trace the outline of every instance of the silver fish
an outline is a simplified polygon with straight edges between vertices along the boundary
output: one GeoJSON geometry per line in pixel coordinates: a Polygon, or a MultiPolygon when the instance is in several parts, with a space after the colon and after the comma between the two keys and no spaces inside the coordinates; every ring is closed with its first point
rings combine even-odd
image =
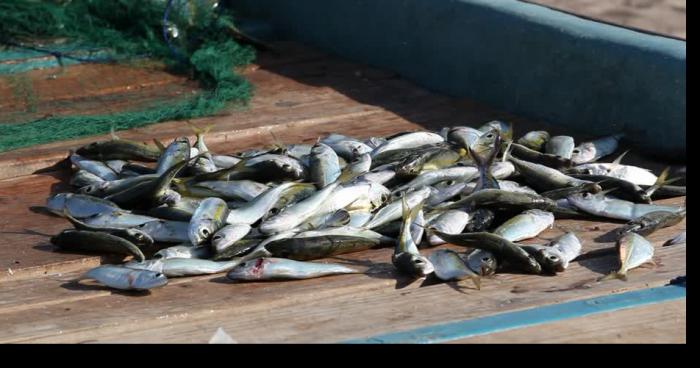
{"type": "Polygon", "coordinates": [[[646,263],[653,263],[652,258],[654,254],[654,248],[652,244],[642,236],[635,233],[627,233],[617,241],[616,245],[620,263],[620,269],[602,278],[601,281],[613,278],[627,280],[627,272],[646,263]]]}
{"type": "MultiPolygon", "coordinates": [[[[470,216],[467,212],[456,210],[448,210],[443,212],[433,220],[429,222],[429,226],[433,227],[438,230],[450,234],[458,234],[462,232],[470,220],[470,216]]],[[[431,246],[435,246],[446,243],[442,238],[434,234],[429,234],[427,238],[428,242],[431,246]]]]}
{"type": "Polygon", "coordinates": [[[332,275],[360,273],[359,271],[339,264],[329,264],[310,262],[297,261],[283,258],[259,258],[239,264],[228,273],[227,278],[234,280],[294,280],[314,278],[332,275]]]}
{"type": "Polygon", "coordinates": [[[594,162],[601,158],[611,154],[617,150],[619,141],[625,135],[621,134],[617,134],[611,136],[605,137],[589,142],[585,142],[574,148],[573,153],[571,158],[573,163],[576,165],[594,162]]]}
{"type": "Polygon", "coordinates": [[[77,154],[71,154],[70,159],[71,163],[81,170],[84,170],[96,175],[104,180],[114,180],[118,179],[118,175],[108,166],[104,163],[100,161],[90,160],[83,157],[77,154]]]}
{"type": "Polygon", "coordinates": [[[356,181],[365,181],[374,182],[380,184],[384,184],[388,182],[396,177],[396,172],[393,170],[375,170],[364,174],[357,177],[356,181]]]}
{"type": "Polygon", "coordinates": [[[335,212],[330,212],[319,215],[314,216],[310,218],[298,227],[301,229],[310,230],[328,227],[333,227],[347,225],[351,218],[350,213],[343,209],[341,209],[335,212]]]}
{"type": "Polygon", "coordinates": [[[361,175],[368,173],[371,167],[372,162],[371,157],[368,153],[366,153],[358,156],[349,163],[341,173],[338,179],[339,181],[344,182],[351,180],[361,175]]]}
{"type": "Polygon", "coordinates": [[[202,275],[214,274],[228,271],[240,263],[238,260],[218,262],[204,259],[190,258],[169,258],[165,259],[161,258],[142,262],[127,262],[124,267],[161,273],[167,277],[197,276],[202,275]]]}
{"type": "Polygon", "coordinates": [[[70,184],[71,186],[82,188],[99,184],[105,182],[105,180],[98,176],[85,170],[79,170],[71,177],[70,184]]]}
{"type": "Polygon", "coordinates": [[[448,128],[445,136],[446,140],[461,147],[465,149],[473,145],[484,132],[478,130],[470,127],[462,126],[456,126],[458,127],[448,128]]]}
{"type": "Polygon", "coordinates": [[[568,202],[580,210],[593,215],[616,219],[627,220],[633,220],[652,212],[659,211],[679,212],[683,210],[682,207],[635,203],[606,196],[608,190],[596,194],[586,193],[580,193],[567,197],[568,202]]]}
{"type": "Polygon", "coordinates": [[[190,157],[194,157],[191,155],[190,144],[187,137],[179,137],[169,144],[158,160],[156,168],[156,174],[160,175],[164,173],[169,169],[179,163],[186,160],[189,161],[190,157]]]}
{"type": "Polygon", "coordinates": [[[401,200],[403,221],[400,234],[396,244],[392,258],[392,263],[399,271],[415,277],[421,277],[426,276],[434,271],[432,263],[426,258],[421,255],[411,233],[411,226],[422,207],[423,201],[410,207],[405,195],[401,200]]]}
{"type": "Polygon", "coordinates": [[[569,136],[554,136],[546,143],[546,147],[545,152],[551,154],[562,157],[567,159],[571,159],[575,147],[575,143],[573,138],[569,136]]]}
{"type": "Polygon", "coordinates": [[[498,267],[498,263],[497,258],[494,254],[488,251],[479,249],[476,249],[468,255],[467,260],[467,264],[470,269],[476,273],[482,276],[487,276],[495,274],[498,267]]]}
{"type": "MultiPolygon", "coordinates": [[[[377,211],[374,216],[364,227],[368,229],[372,229],[398,219],[402,217],[402,201],[399,199],[388,204],[377,211]]],[[[409,208],[412,208],[426,199],[430,194],[430,189],[426,187],[406,194],[406,198],[409,208]]]]}
{"type": "Polygon", "coordinates": [[[188,229],[188,236],[193,245],[198,245],[208,240],[220,229],[225,225],[229,212],[228,206],[224,200],[216,197],[210,197],[202,201],[197,209],[194,213],[190,221],[188,229]]]}
{"type": "Polygon", "coordinates": [[[188,239],[187,243],[177,245],[162,249],[155,253],[153,257],[155,259],[184,258],[193,258],[206,259],[212,257],[212,248],[206,245],[202,246],[193,246],[188,239]]]}
{"type": "Polygon", "coordinates": [[[128,162],[123,160],[108,160],[103,162],[113,171],[118,174],[122,171],[123,167],[128,164],[128,162]]]}
{"type": "Polygon", "coordinates": [[[545,131],[530,131],[519,139],[518,139],[517,143],[522,145],[533,150],[541,152],[550,138],[550,134],[545,131]]]}
{"type": "Polygon", "coordinates": [[[337,154],[328,146],[319,142],[312,147],[310,158],[310,169],[309,167],[311,181],[320,189],[325,187],[336,181],[336,179],[340,176],[341,172],[337,154]]]}
{"type": "Polygon", "coordinates": [[[477,289],[480,289],[481,283],[481,279],[479,275],[474,272],[467,266],[462,258],[454,251],[447,249],[439,249],[429,254],[428,259],[434,267],[434,274],[440,279],[444,281],[463,280],[469,278],[475,285],[477,289]]]}
{"type": "Polygon", "coordinates": [[[216,252],[219,253],[239,240],[249,234],[252,228],[249,224],[228,224],[217,231],[212,238],[211,243],[216,252]]]}
{"type": "Polygon", "coordinates": [[[325,187],[307,198],[284,209],[278,214],[262,222],[258,230],[265,234],[272,234],[292,229],[296,227],[314,215],[318,209],[327,199],[340,183],[336,182],[325,187]]]}
{"type": "Polygon", "coordinates": [[[189,242],[190,240],[188,233],[190,224],[187,222],[163,220],[155,219],[157,220],[146,222],[135,227],[147,234],[156,242],[179,243],[189,242]]]}
{"type": "Polygon", "coordinates": [[[443,138],[438,134],[427,132],[417,132],[411,133],[403,134],[389,140],[372,151],[371,155],[373,159],[380,156],[381,154],[395,150],[415,148],[422,146],[440,143],[444,142],[443,138]]]}
{"type": "Polygon", "coordinates": [[[60,193],[48,198],[46,206],[48,210],[62,217],[65,209],[72,217],[80,219],[102,214],[107,214],[117,212],[122,212],[127,213],[128,211],[121,210],[116,204],[108,200],[103,199],[86,195],[69,193],[60,193]]]}
{"type": "Polygon", "coordinates": [[[346,160],[351,161],[357,157],[366,154],[368,154],[374,149],[359,141],[352,139],[344,139],[334,142],[324,142],[323,140],[320,142],[327,144],[330,148],[334,150],[336,154],[346,160]]]}
{"type": "Polygon", "coordinates": [[[477,178],[479,174],[478,168],[471,166],[464,167],[460,166],[445,169],[435,170],[423,173],[409,182],[393,190],[393,192],[399,192],[413,188],[419,188],[432,185],[439,182],[452,180],[469,182],[477,178]]]}
{"type": "Polygon", "coordinates": [[[212,155],[212,160],[217,167],[221,169],[230,168],[234,166],[243,160],[241,158],[225,155],[212,155]]]}
{"type": "Polygon", "coordinates": [[[230,211],[226,222],[230,224],[236,223],[253,224],[268,213],[275,205],[282,194],[287,190],[294,187],[302,185],[302,184],[291,182],[287,182],[271,188],[267,190],[251,201],[245,206],[230,211]]]}
{"type": "Polygon", "coordinates": [[[133,177],[108,181],[104,181],[101,183],[97,183],[80,189],[81,193],[99,197],[105,197],[112,194],[117,193],[144,182],[155,180],[159,177],[155,174],[146,174],[133,177]]]}
{"type": "Polygon", "coordinates": [[[195,190],[195,188],[204,188],[209,190],[208,196],[217,196],[227,200],[236,199],[241,199],[245,201],[250,201],[270,188],[268,185],[250,180],[232,180],[228,181],[203,181],[195,184],[188,190],[195,190]]]}
{"type": "Polygon", "coordinates": [[[537,209],[527,210],[516,216],[510,219],[493,231],[493,233],[502,237],[510,241],[519,241],[535,237],[548,228],[552,228],[554,221],[554,215],[550,212],[544,211],[537,209]]]}
{"type": "Polygon", "coordinates": [[[138,270],[112,265],[102,265],[88,271],[82,278],[85,279],[93,279],[106,286],[113,288],[124,290],[146,290],[164,286],[168,283],[166,276],[160,273],[144,270],[138,270]]]}

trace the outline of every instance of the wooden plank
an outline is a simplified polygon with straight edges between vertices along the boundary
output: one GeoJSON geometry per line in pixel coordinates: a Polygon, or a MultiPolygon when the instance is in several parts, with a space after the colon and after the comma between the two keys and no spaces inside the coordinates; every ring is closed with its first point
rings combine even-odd
{"type": "Polygon", "coordinates": [[[549,324],[523,328],[452,341],[451,343],[624,343],[680,343],[685,344],[687,339],[686,334],[686,299],[674,301],[584,317],[555,322],[549,324]]]}
{"type": "MultiPolygon", "coordinates": [[[[330,342],[369,337],[381,333],[407,330],[428,325],[472,318],[503,312],[663,285],[673,278],[685,274],[686,246],[658,248],[658,266],[641,268],[631,271],[628,283],[618,280],[595,282],[602,272],[596,270],[614,267],[615,256],[597,257],[595,266],[573,263],[566,272],[555,277],[541,277],[529,275],[499,274],[485,281],[480,292],[469,285],[414,283],[404,286],[389,265],[390,249],[374,250],[360,258],[356,255],[339,258],[365,262],[372,265],[372,270],[366,274],[342,276],[292,282],[240,283],[226,282],[220,277],[203,277],[180,281],[142,296],[126,293],[112,293],[82,300],[40,304],[35,300],[37,306],[24,309],[8,306],[0,321],[0,342],[80,342],[95,341],[164,342],[207,342],[217,327],[223,327],[237,342],[330,342]]],[[[73,296],[91,289],[96,292],[100,287],[66,285],[64,280],[43,279],[41,283],[75,290],[73,296]]],[[[3,283],[3,289],[26,288],[26,281],[16,285],[14,281],[3,283]]]]}

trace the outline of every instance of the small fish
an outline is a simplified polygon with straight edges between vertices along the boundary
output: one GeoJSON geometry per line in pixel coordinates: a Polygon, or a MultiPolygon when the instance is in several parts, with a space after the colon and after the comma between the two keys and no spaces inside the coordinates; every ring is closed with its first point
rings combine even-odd
{"type": "Polygon", "coordinates": [[[237,157],[226,155],[216,155],[212,155],[212,160],[218,169],[223,169],[230,168],[234,166],[239,163],[242,159],[237,157]]]}
{"type": "Polygon", "coordinates": [[[526,147],[533,150],[541,152],[550,138],[550,134],[546,131],[530,131],[520,138],[517,143],[526,147]]]}
{"type": "Polygon", "coordinates": [[[620,229],[619,233],[624,234],[629,232],[633,232],[643,236],[647,236],[659,229],[675,225],[681,222],[686,217],[686,211],[685,208],[677,212],[660,211],[650,212],[629,222],[620,229]]]}
{"type": "Polygon", "coordinates": [[[420,174],[420,173],[444,168],[448,167],[460,160],[462,155],[450,149],[441,147],[432,147],[432,148],[410,155],[398,163],[396,167],[396,172],[399,177],[414,177],[420,174]]]}
{"type": "Polygon", "coordinates": [[[567,159],[556,155],[540,152],[516,143],[510,143],[508,149],[513,156],[526,161],[543,165],[556,169],[562,169],[571,167],[573,164],[570,159],[567,159]]]}
{"type": "Polygon", "coordinates": [[[551,154],[562,157],[566,159],[571,159],[572,157],[575,146],[575,143],[573,138],[569,136],[554,136],[546,143],[545,152],[551,154]]]}
{"type": "Polygon", "coordinates": [[[193,258],[206,259],[212,257],[212,248],[206,245],[202,246],[194,246],[189,242],[162,249],[155,253],[153,257],[155,259],[184,258],[193,258]]]}
{"type": "Polygon", "coordinates": [[[458,209],[462,208],[471,209],[486,207],[492,209],[500,209],[508,211],[523,211],[529,209],[538,209],[551,212],[557,208],[556,203],[550,199],[541,196],[524,193],[510,192],[498,189],[486,189],[473,193],[451,204],[445,206],[441,206],[442,209],[458,209]]]}
{"type": "MultiPolygon", "coordinates": [[[[402,216],[402,199],[398,199],[389,203],[377,211],[374,216],[364,227],[368,229],[372,229],[401,218],[402,216]]],[[[430,194],[430,189],[426,187],[406,194],[406,200],[409,207],[412,207],[425,200],[430,194]]]]}
{"type": "Polygon", "coordinates": [[[51,243],[64,250],[73,250],[95,252],[100,252],[125,255],[131,255],[142,262],[145,258],[141,250],[133,243],[121,237],[104,232],[99,232],[67,229],[50,239],[51,243]]]}
{"type": "Polygon", "coordinates": [[[622,179],[637,185],[652,185],[657,184],[658,180],[657,176],[653,174],[650,170],[634,166],[620,164],[622,159],[628,151],[626,151],[617,158],[611,163],[589,163],[575,166],[574,171],[581,174],[602,175],[622,179]]]}
{"type": "Polygon", "coordinates": [[[411,189],[426,187],[440,182],[452,180],[457,181],[463,181],[467,182],[479,177],[479,171],[476,167],[470,166],[463,167],[461,166],[454,167],[426,172],[421,174],[409,182],[396,188],[391,192],[395,193],[411,189]]]}
{"type": "Polygon", "coordinates": [[[492,224],[495,219],[495,214],[492,210],[484,208],[477,208],[476,210],[470,211],[468,213],[470,217],[469,221],[465,227],[462,232],[470,233],[471,232],[482,232],[486,231],[490,228],[492,224]]]}
{"type": "Polygon", "coordinates": [[[512,123],[507,123],[502,121],[496,120],[487,123],[483,125],[479,128],[479,131],[484,132],[494,129],[498,130],[500,137],[502,141],[508,141],[512,140],[513,134],[513,128],[512,123]]]}
{"type": "Polygon", "coordinates": [[[322,228],[330,227],[334,227],[346,225],[350,222],[351,218],[350,213],[344,209],[340,209],[335,212],[330,212],[319,215],[312,217],[299,226],[298,228],[306,230],[312,230],[322,228]]]}
{"type": "Polygon", "coordinates": [[[216,253],[220,253],[225,249],[243,238],[250,233],[252,227],[248,224],[228,224],[217,231],[211,239],[211,243],[216,253]]]}
{"type": "Polygon", "coordinates": [[[616,219],[627,220],[627,221],[634,220],[651,212],[660,211],[679,212],[684,210],[680,207],[634,203],[606,196],[609,191],[608,189],[596,194],[586,193],[575,194],[571,196],[567,197],[569,203],[573,205],[580,210],[593,215],[616,219]]]}
{"type": "Polygon", "coordinates": [[[182,243],[191,241],[189,237],[189,230],[190,222],[174,221],[155,219],[156,220],[149,221],[136,226],[137,229],[149,235],[155,242],[174,243],[182,243]]]}
{"type": "Polygon", "coordinates": [[[498,129],[493,129],[484,133],[474,144],[468,148],[470,155],[475,162],[479,171],[479,177],[474,192],[484,189],[500,189],[497,181],[491,174],[491,167],[496,156],[500,150],[501,143],[498,129]]]}
{"type": "Polygon", "coordinates": [[[351,161],[362,155],[372,153],[373,148],[364,143],[350,138],[347,138],[342,140],[331,142],[321,140],[321,142],[329,146],[340,157],[348,161],[351,161]]]}
{"type": "Polygon", "coordinates": [[[545,191],[570,187],[575,187],[591,183],[587,181],[571,177],[563,173],[556,169],[551,168],[547,166],[518,159],[508,155],[507,159],[513,164],[520,174],[526,178],[527,182],[537,189],[545,191]]]}
{"type": "Polygon", "coordinates": [[[339,183],[336,182],[325,187],[307,198],[284,209],[278,214],[262,222],[259,227],[259,231],[265,234],[272,234],[292,229],[298,226],[314,215],[335,189],[338,187],[339,183]]]}
{"type": "Polygon", "coordinates": [[[152,181],[158,179],[158,175],[154,174],[146,174],[142,175],[109,181],[104,181],[100,183],[93,184],[86,187],[81,188],[80,193],[98,197],[105,197],[112,194],[120,192],[144,182],[152,181]]]}
{"type": "Polygon", "coordinates": [[[535,244],[528,244],[520,246],[538,261],[543,270],[552,274],[556,274],[558,272],[563,272],[565,268],[564,265],[564,260],[565,256],[558,249],[553,247],[535,244]]]}
{"type": "Polygon", "coordinates": [[[563,269],[566,269],[571,261],[575,260],[580,254],[582,249],[582,246],[580,241],[573,232],[568,232],[556,238],[549,243],[549,246],[558,250],[563,256],[563,263],[562,265],[563,269]]]}
{"type": "Polygon", "coordinates": [[[616,248],[617,248],[620,264],[619,270],[608,275],[600,279],[600,281],[616,278],[626,281],[628,271],[641,265],[647,263],[653,263],[652,259],[654,252],[654,246],[642,236],[635,233],[627,233],[617,241],[616,248]]]}
{"type": "Polygon", "coordinates": [[[356,156],[342,171],[341,174],[337,179],[342,183],[355,179],[357,177],[368,173],[371,167],[371,157],[369,153],[356,156]]]}
{"type": "Polygon", "coordinates": [[[85,218],[98,215],[125,211],[121,210],[118,205],[108,200],[81,194],[65,193],[60,193],[48,198],[46,208],[54,214],[61,216],[66,212],[76,218],[85,218]]]}
{"type": "Polygon", "coordinates": [[[518,215],[510,219],[494,230],[493,233],[513,242],[528,239],[535,237],[545,230],[552,227],[554,223],[554,215],[550,212],[534,209],[525,211],[518,215]]]}
{"type": "Polygon", "coordinates": [[[472,280],[477,289],[481,288],[481,277],[473,271],[467,266],[462,258],[454,251],[447,249],[438,249],[430,254],[428,257],[429,262],[434,266],[434,274],[440,279],[444,281],[463,280],[468,278],[472,280]]]}
{"type": "Polygon", "coordinates": [[[208,240],[220,229],[226,224],[226,220],[229,214],[229,210],[225,201],[216,197],[210,197],[202,201],[190,220],[188,230],[188,236],[193,245],[198,245],[208,240]]]}
{"type": "Polygon", "coordinates": [[[447,141],[460,147],[465,150],[476,142],[480,136],[485,133],[473,128],[461,126],[456,126],[458,127],[448,128],[448,129],[445,137],[447,141]]]}
{"type": "Polygon", "coordinates": [[[280,258],[258,258],[240,264],[227,273],[227,277],[232,280],[294,280],[315,278],[333,275],[361,273],[360,271],[338,264],[334,264],[307,262],[303,262],[280,258]]]}
{"type": "Polygon", "coordinates": [[[619,140],[624,137],[624,134],[617,134],[611,136],[605,137],[589,142],[585,142],[574,148],[571,159],[574,164],[578,165],[597,161],[599,159],[615,152],[618,146],[619,140]]]}
{"type": "Polygon", "coordinates": [[[378,160],[380,156],[385,155],[389,152],[402,149],[410,149],[428,145],[431,145],[444,142],[444,139],[438,134],[427,132],[415,132],[413,133],[408,133],[397,136],[394,138],[390,139],[385,143],[373,150],[371,154],[373,160],[378,160]]]}
{"type": "Polygon", "coordinates": [[[440,237],[447,242],[456,245],[485,250],[494,253],[499,259],[499,264],[501,259],[506,260],[516,266],[527,272],[535,274],[541,273],[542,268],[535,258],[530,255],[521,247],[514,243],[498,235],[485,232],[454,234],[449,234],[430,228],[428,230],[440,237]]]}
{"type": "Polygon", "coordinates": [[[81,188],[98,185],[105,182],[105,180],[98,176],[85,170],[78,170],[71,178],[70,185],[76,187],[81,188]]]}
{"type": "Polygon", "coordinates": [[[128,160],[148,162],[153,162],[157,161],[161,154],[160,150],[155,146],[149,145],[134,141],[121,139],[112,139],[108,140],[95,142],[86,145],[78,149],[76,153],[84,157],[95,160],[128,160]]]}
{"type": "Polygon", "coordinates": [[[169,144],[158,160],[156,168],[156,174],[161,175],[168,171],[172,167],[181,162],[190,160],[190,144],[187,137],[179,137],[169,144]]]}
{"type": "Polygon", "coordinates": [[[470,269],[481,276],[489,276],[495,274],[498,267],[497,257],[491,252],[479,249],[476,249],[470,253],[467,258],[467,264],[470,269]]]}
{"type": "Polygon", "coordinates": [[[81,221],[71,216],[66,210],[63,216],[66,218],[73,224],[76,229],[95,232],[105,232],[118,237],[125,239],[140,248],[144,247],[147,248],[153,245],[154,241],[149,235],[142,231],[137,229],[129,229],[101,226],[94,226],[81,221]]]}
{"type": "Polygon", "coordinates": [[[230,211],[226,222],[230,224],[236,223],[253,224],[256,222],[269,212],[275,205],[280,197],[284,192],[299,186],[304,186],[303,184],[291,182],[287,182],[270,188],[244,206],[230,211]]]}
{"type": "Polygon", "coordinates": [[[310,179],[320,189],[324,188],[337,180],[341,173],[338,157],[334,150],[330,147],[322,143],[318,142],[312,147],[310,158],[310,179]]]}
{"type": "Polygon", "coordinates": [[[410,231],[411,226],[422,207],[424,201],[422,201],[410,208],[405,196],[401,200],[403,221],[400,234],[392,257],[392,264],[401,272],[416,277],[423,277],[433,272],[434,268],[431,262],[426,258],[421,255],[410,231]]]}
{"type": "Polygon", "coordinates": [[[87,171],[107,181],[114,180],[118,179],[118,175],[108,166],[104,163],[100,161],[90,160],[81,156],[77,154],[71,154],[70,159],[71,163],[77,167],[78,169],[87,171]]]}
{"type": "MultiPolygon", "coordinates": [[[[428,225],[442,232],[450,234],[457,234],[461,233],[470,221],[470,217],[467,212],[456,210],[447,210],[428,223],[428,225]]],[[[443,239],[433,233],[426,238],[428,242],[431,246],[435,246],[446,243],[443,239]]]]}
{"type": "Polygon", "coordinates": [[[166,276],[160,273],[146,270],[138,270],[112,265],[102,265],[88,271],[81,279],[93,279],[106,286],[117,289],[124,290],[147,290],[164,286],[169,282],[166,276]]]}
{"type": "Polygon", "coordinates": [[[139,262],[127,262],[124,267],[133,269],[144,270],[160,273],[168,277],[196,276],[220,273],[229,271],[240,263],[238,260],[219,262],[204,259],[190,258],[162,258],[139,262]]]}
{"type": "Polygon", "coordinates": [[[214,196],[219,197],[225,200],[237,200],[250,201],[270,188],[270,186],[255,181],[247,180],[231,180],[227,181],[205,181],[178,186],[178,190],[181,194],[199,197],[209,197],[214,196]]]}
{"type": "Polygon", "coordinates": [[[372,248],[381,244],[381,240],[371,238],[355,236],[339,235],[323,235],[325,236],[305,237],[300,238],[296,237],[279,239],[269,243],[265,247],[271,256],[303,261],[324,258],[336,255],[362,251],[372,248]]]}

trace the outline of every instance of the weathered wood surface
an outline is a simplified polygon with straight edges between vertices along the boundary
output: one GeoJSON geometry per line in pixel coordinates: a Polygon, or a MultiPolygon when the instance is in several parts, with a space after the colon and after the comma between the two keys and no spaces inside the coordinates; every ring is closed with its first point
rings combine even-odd
{"type": "MultiPolygon", "coordinates": [[[[67,342],[106,341],[139,342],[206,342],[220,325],[238,342],[332,342],[513,310],[665,284],[675,276],[685,275],[685,245],[658,249],[657,266],[633,270],[629,282],[611,281],[597,284],[594,279],[616,267],[612,241],[602,235],[619,226],[619,222],[560,220],[533,242],[542,242],[566,231],[575,231],[583,241],[585,254],[564,273],[554,277],[503,274],[484,280],[483,290],[477,292],[469,285],[411,283],[392,271],[389,249],[372,250],[340,257],[344,261],[370,271],[365,275],[349,275],[302,281],[274,283],[234,283],[225,281],[221,275],[174,279],[165,287],[143,296],[114,292],[98,286],[80,285],[70,282],[87,269],[103,262],[118,262],[119,258],[54,252],[47,238],[70,225],[66,221],[31,208],[44,205],[49,194],[67,190],[68,168],[55,164],[66,157],[68,150],[98,139],[108,139],[108,135],[60,142],[0,154],[0,333],[0,342],[67,342]]],[[[257,90],[249,108],[195,121],[197,125],[215,124],[206,141],[212,151],[229,153],[274,143],[276,138],[285,143],[314,141],[318,136],[334,132],[363,137],[385,135],[404,130],[433,129],[447,125],[479,125],[494,118],[513,120],[517,135],[543,126],[554,134],[564,133],[554,127],[532,122],[467,101],[457,101],[425,91],[389,73],[327,57],[315,51],[284,44],[285,58],[262,54],[257,64],[244,71],[257,90]]],[[[168,122],[118,133],[121,137],[146,141],[154,137],[164,141],[183,135],[194,138],[191,129],[182,122],[168,122]]],[[[685,228],[685,221],[673,227],[659,231],[649,237],[657,246],[685,228]]],[[[633,159],[659,171],[663,165],[639,156],[633,159]]],[[[660,202],[680,205],[684,197],[660,202]]],[[[119,91],[124,86],[101,86],[119,91]]],[[[64,101],[74,101],[67,90],[64,101]]]]}
{"type": "Polygon", "coordinates": [[[611,343],[658,343],[683,344],[687,343],[686,330],[686,299],[673,301],[584,317],[571,319],[547,324],[478,336],[466,339],[455,340],[450,343],[611,343]]]}

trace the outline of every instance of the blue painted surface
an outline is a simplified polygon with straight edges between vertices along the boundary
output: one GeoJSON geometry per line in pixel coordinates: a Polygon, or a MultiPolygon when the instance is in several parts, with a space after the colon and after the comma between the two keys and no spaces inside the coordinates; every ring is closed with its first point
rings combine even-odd
{"type": "Polygon", "coordinates": [[[686,287],[677,285],[666,286],[640,290],[576,301],[499,314],[478,318],[425,327],[413,330],[375,336],[370,338],[345,341],[345,343],[438,343],[465,338],[477,335],[487,334],[512,329],[519,328],[606,312],[675,300],[686,297],[686,287]]]}
{"type": "Polygon", "coordinates": [[[276,29],[278,38],[296,39],[349,59],[394,71],[422,86],[454,97],[466,97],[524,117],[562,126],[579,134],[602,135],[624,131],[637,149],[675,159],[685,159],[686,145],[686,43],[680,40],[652,35],[585,19],[544,7],[513,0],[239,0],[231,4],[244,16],[267,21],[276,29]]]}

